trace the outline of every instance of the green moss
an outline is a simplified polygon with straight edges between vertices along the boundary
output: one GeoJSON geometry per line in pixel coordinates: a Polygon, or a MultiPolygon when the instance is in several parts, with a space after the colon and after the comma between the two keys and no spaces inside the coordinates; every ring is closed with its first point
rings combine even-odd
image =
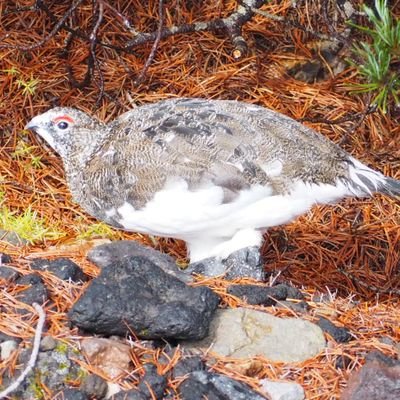
{"type": "Polygon", "coordinates": [[[42,390],[41,381],[39,375],[36,374],[35,376],[30,379],[30,382],[28,387],[28,391],[32,393],[34,395],[34,399],[36,400],[40,400],[44,399],[45,395],[43,388],[42,390]]]}
{"type": "Polygon", "coordinates": [[[80,382],[89,374],[81,368],[77,369],[79,370],[73,369],[65,376],[64,382],[66,383],[74,381],[78,381],[80,382]]]}
{"type": "Polygon", "coordinates": [[[37,215],[37,211],[34,211],[29,207],[22,212],[12,211],[7,206],[2,206],[0,209],[0,228],[6,231],[15,232],[20,237],[26,240],[32,244],[47,239],[53,240],[64,236],[66,234],[59,230],[56,226],[48,226],[45,220],[37,215]]]}
{"type": "Polygon", "coordinates": [[[61,354],[66,355],[68,352],[68,344],[64,342],[59,342],[55,348],[54,351],[55,351],[61,354]]]}
{"type": "Polygon", "coordinates": [[[145,337],[149,334],[149,330],[147,329],[148,328],[141,330],[139,334],[140,336],[144,336],[145,337]]]}
{"type": "Polygon", "coordinates": [[[61,373],[64,370],[68,370],[70,366],[69,364],[61,362],[60,364],[59,362],[58,369],[61,373]]]}

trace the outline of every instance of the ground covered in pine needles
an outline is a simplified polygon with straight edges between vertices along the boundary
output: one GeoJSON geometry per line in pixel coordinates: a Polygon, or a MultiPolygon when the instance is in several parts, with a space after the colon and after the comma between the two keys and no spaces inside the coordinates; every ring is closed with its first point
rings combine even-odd
{"type": "MultiPolygon", "coordinates": [[[[69,35],[64,29],[43,40],[56,24],[40,12],[28,11],[11,12],[17,2],[20,7],[32,6],[32,1],[0,2],[0,44],[8,44],[0,48],[0,224],[6,229],[14,226],[17,220],[31,242],[21,247],[0,240],[0,251],[12,256],[14,268],[22,274],[30,274],[29,262],[35,258],[64,256],[76,261],[90,277],[98,274],[97,268],[85,259],[87,249],[106,238],[127,238],[141,241],[176,257],[180,263],[185,264],[185,249],[182,242],[114,231],[100,224],[88,216],[72,201],[65,183],[60,159],[31,132],[24,131],[24,125],[35,115],[56,104],[78,107],[108,121],[134,106],[172,97],[198,97],[214,99],[237,99],[271,108],[303,122],[341,145],[354,156],[389,176],[400,179],[400,126],[395,114],[366,113],[366,99],[349,93],[348,86],[358,80],[355,68],[336,69],[317,51],[323,40],[311,32],[319,32],[328,36],[345,30],[346,24],[330,3],[321,1],[299,1],[294,9],[292,1],[270,1],[261,10],[295,21],[309,31],[298,29],[262,15],[255,15],[244,27],[244,35],[249,47],[249,54],[236,60],[229,37],[221,33],[195,32],[162,39],[141,82],[137,81],[151,52],[153,41],[137,47],[131,55],[101,46],[96,47],[96,66],[90,71],[93,79],[80,89],[74,80],[84,81],[90,47],[84,39],[73,41],[66,55],[62,52],[69,35]],[[319,60],[321,72],[310,84],[289,73],[309,60],[319,60]],[[28,47],[41,41],[41,45],[29,50],[17,50],[15,46],[28,47]],[[328,19],[324,18],[324,3],[328,3],[328,19]],[[33,217],[36,223],[34,228],[30,222],[33,217]]],[[[280,281],[288,281],[304,289],[311,309],[308,318],[312,320],[321,315],[350,329],[357,339],[345,344],[337,344],[331,339],[325,353],[302,364],[288,365],[276,364],[260,359],[261,368],[250,373],[235,360],[220,359],[214,366],[215,370],[247,382],[255,387],[259,378],[295,380],[304,387],[308,399],[337,399],[351,372],[362,364],[366,353],[376,349],[395,357],[393,348],[378,339],[386,336],[400,343],[400,202],[387,197],[376,196],[365,200],[347,200],[338,205],[317,208],[289,225],[272,229],[266,234],[263,250],[266,271],[280,281]],[[319,293],[329,293],[332,301],[324,304],[313,301],[319,293]],[[337,368],[337,360],[345,356],[350,360],[345,368],[337,368]]],[[[42,274],[57,307],[47,311],[47,334],[71,342],[79,340],[79,332],[69,329],[65,314],[85,289],[87,284],[79,287],[42,274]]],[[[180,24],[229,15],[236,7],[236,1],[183,2],[171,0],[165,3],[164,25],[180,24]]],[[[32,309],[32,321],[22,320],[16,309],[26,307],[15,299],[15,291],[4,286],[0,292],[0,331],[28,341],[32,338],[36,319],[32,309]]],[[[139,31],[150,32],[158,30],[158,1],[119,0],[111,3],[127,16],[132,9],[132,25],[139,31]]],[[[103,23],[98,33],[105,43],[124,42],[132,33],[121,31],[121,22],[112,8],[105,8],[103,23]]],[[[84,2],[72,24],[90,33],[93,28],[92,2],[84,2]]],[[[208,285],[222,295],[225,304],[234,307],[242,303],[225,293],[226,282],[221,279],[208,279],[197,283],[208,285]]],[[[54,2],[51,9],[58,18],[62,17],[69,2],[54,2]]],[[[269,307],[268,312],[278,315],[294,315],[293,311],[269,307]]],[[[135,356],[134,365],[140,371],[142,360],[135,356]]],[[[171,367],[159,364],[160,373],[171,367]]],[[[350,53],[346,50],[338,56],[345,58],[350,53]]],[[[155,352],[151,356],[156,362],[160,354],[155,352]]],[[[178,352],[171,365],[179,359],[178,352]]]]}

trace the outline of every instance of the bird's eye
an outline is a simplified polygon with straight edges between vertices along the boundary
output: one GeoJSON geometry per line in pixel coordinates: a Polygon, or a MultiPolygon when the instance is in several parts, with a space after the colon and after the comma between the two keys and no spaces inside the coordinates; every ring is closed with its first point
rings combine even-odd
{"type": "Polygon", "coordinates": [[[65,121],[61,121],[57,123],[57,127],[62,130],[64,130],[68,128],[69,126],[68,122],[65,121]]]}

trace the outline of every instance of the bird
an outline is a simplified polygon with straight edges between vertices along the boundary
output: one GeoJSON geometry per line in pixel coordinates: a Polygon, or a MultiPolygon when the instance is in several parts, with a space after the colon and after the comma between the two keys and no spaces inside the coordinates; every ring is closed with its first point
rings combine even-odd
{"type": "Polygon", "coordinates": [[[233,100],[214,100],[194,98],[173,98],[137,107],[106,123],[75,108],[56,107],[32,118],[26,127],[41,136],[62,159],[69,188],[73,198],[87,213],[119,229],[164,237],[180,239],[186,242],[191,263],[211,258],[223,260],[236,251],[249,247],[260,247],[264,232],[271,227],[288,223],[309,210],[316,204],[333,204],[346,197],[368,197],[378,192],[391,196],[400,196],[400,182],[370,168],[322,135],[287,116],[259,105],[233,100]]]}

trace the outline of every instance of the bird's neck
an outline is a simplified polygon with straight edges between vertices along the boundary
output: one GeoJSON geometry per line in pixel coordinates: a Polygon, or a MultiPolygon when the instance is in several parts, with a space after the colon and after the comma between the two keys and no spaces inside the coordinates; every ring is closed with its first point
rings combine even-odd
{"type": "Polygon", "coordinates": [[[93,157],[97,154],[106,141],[108,130],[103,126],[99,126],[98,129],[88,129],[80,132],[80,135],[76,135],[73,142],[70,143],[59,152],[63,160],[67,173],[73,173],[73,171],[79,171],[85,169],[88,165],[93,157]]]}

